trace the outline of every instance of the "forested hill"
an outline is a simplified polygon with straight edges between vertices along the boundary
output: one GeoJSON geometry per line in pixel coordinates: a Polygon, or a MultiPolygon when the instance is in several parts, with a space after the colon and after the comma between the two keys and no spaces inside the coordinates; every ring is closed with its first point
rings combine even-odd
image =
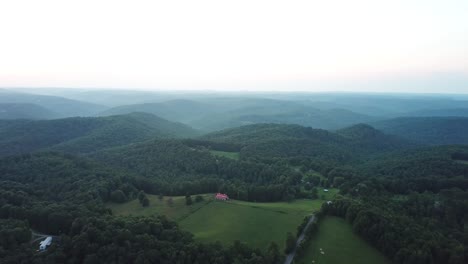
{"type": "Polygon", "coordinates": [[[75,153],[86,153],[105,148],[123,145],[155,138],[189,137],[198,134],[195,130],[183,124],[171,122],[153,115],[141,113],[134,113],[126,115],[91,118],[93,117],[79,118],[81,117],[63,119],[34,121],[26,120],[22,120],[0,121],[0,156],[29,152],[38,150],[49,149],[75,153]]]}
{"type": "Polygon", "coordinates": [[[104,201],[124,202],[136,197],[139,190],[134,185],[135,180],[133,176],[109,169],[86,159],[55,153],[37,153],[37,154],[0,158],[0,235],[0,262],[5,264],[28,263],[257,263],[262,264],[279,263],[270,259],[280,259],[280,254],[277,249],[274,255],[251,249],[240,243],[235,246],[207,245],[196,243],[190,233],[180,230],[175,222],[168,221],[165,216],[138,217],[122,217],[112,216],[110,210],[105,207],[104,201]],[[38,253],[37,248],[30,243],[32,239],[32,231],[59,236],[55,243],[45,251],[38,253]]]}
{"type": "Polygon", "coordinates": [[[59,115],[45,108],[35,104],[27,103],[0,103],[0,119],[50,119],[59,117],[59,115]]]}
{"type": "Polygon", "coordinates": [[[379,177],[386,179],[385,185],[388,191],[399,193],[406,193],[412,191],[416,191],[420,192],[429,191],[436,193],[442,189],[457,188],[465,189],[468,188],[468,156],[468,146],[434,146],[391,152],[380,156],[376,156],[357,166],[356,167],[364,178],[379,177]]]}
{"type": "Polygon", "coordinates": [[[90,116],[102,111],[107,108],[104,106],[95,104],[82,101],[73,100],[62,97],[56,96],[42,95],[11,91],[11,90],[0,89],[0,103],[20,103],[35,104],[55,113],[62,118],[66,117],[79,116],[90,116]]]}
{"type": "Polygon", "coordinates": [[[383,152],[414,147],[417,145],[403,139],[387,135],[367,125],[357,125],[341,130],[336,133],[320,129],[315,129],[308,127],[304,127],[297,125],[273,124],[255,124],[216,132],[205,135],[201,139],[210,141],[221,142],[242,145],[241,156],[246,157],[264,157],[268,158],[279,157],[316,157],[320,159],[327,159],[339,161],[345,161],[377,152],[383,152]]]}
{"type": "Polygon", "coordinates": [[[171,195],[181,195],[222,191],[229,193],[232,198],[237,199],[255,201],[277,201],[290,199],[296,194],[292,187],[300,181],[300,176],[289,167],[246,160],[239,161],[218,157],[210,153],[208,149],[201,146],[192,147],[180,140],[153,140],[141,143],[118,147],[93,153],[90,157],[110,166],[134,173],[141,176],[137,186],[148,193],[157,194],[162,192],[171,195]]]}
{"type": "Polygon", "coordinates": [[[459,144],[468,144],[468,118],[462,117],[410,117],[406,118],[399,118],[382,121],[371,123],[371,125],[388,134],[396,135],[413,141],[425,144],[436,145],[459,144]]]}
{"type": "Polygon", "coordinates": [[[208,98],[197,100],[180,99],[163,102],[126,105],[115,107],[102,112],[101,115],[119,114],[123,114],[136,111],[151,113],[172,120],[184,123],[196,128],[206,131],[215,131],[228,128],[236,127],[248,124],[265,123],[297,124],[304,126],[312,126],[317,128],[330,129],[336,129],[345,127],[354,124],[379,120],[377,117],[356,113],[344,108],[320,109],[315,107],[308,102],[302,101],[278,100],[263,98],[236,98],[222,97],[220,98],[208,98]]]}

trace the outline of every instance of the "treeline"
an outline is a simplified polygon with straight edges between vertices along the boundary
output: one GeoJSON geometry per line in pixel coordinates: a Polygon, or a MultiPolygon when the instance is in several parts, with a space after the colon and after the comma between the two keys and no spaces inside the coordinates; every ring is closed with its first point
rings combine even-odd
{"type": "Polygon", "coordinates": [[[52,245],[45,251],[38,254],[28,243],[28,233],[16,226],[0,226],[0,238],[4,238],[6,232],[15,233],[16,244],[10,239],[4,243],[0,240],[0,257],[3,263],[84,263],[88,264],[95,263],[218,263],[281,263],[282,257],[277,248],[272,247],[267,251],[254,250],[239,242],[227,247],[217,244],[200,244],[194,242],[191,234],[180,230],[174,222],[169,221],[163,217],[114,217],[110,216],[92,217],[82,216],[74,219],[69,231],[62,233],[59,239],[54,239],[52,245]]]}

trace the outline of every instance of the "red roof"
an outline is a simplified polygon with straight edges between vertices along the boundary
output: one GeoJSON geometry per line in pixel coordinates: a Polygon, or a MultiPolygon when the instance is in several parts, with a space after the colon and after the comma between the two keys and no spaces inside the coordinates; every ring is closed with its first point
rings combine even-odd
{"type": "Polygon", "coordinates": [[[224,199],[228,199],[229,198],[228,195],[220,193],[217,193],[215,197],[218,198],[224,199]]]}

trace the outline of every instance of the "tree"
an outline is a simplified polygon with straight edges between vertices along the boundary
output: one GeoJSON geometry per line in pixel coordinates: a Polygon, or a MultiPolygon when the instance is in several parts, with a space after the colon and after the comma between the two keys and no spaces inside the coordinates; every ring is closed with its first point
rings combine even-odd
{"type": "Polygon", "coordinates": [[[173,198],[171,197],[169,197],[167,201],[167,203],[171,208],[173,205],[173,198]]]}
{"type": "Polygon", "coordinates": [[[286,244],[285,253],[288,254],[292,252],[295,246],[295,238],[290,231],[287,233],[286,244]]]}
{"type": "Polygon", "coordinates": [[[142,201],[141,203],[143,207],[147,207],[151,204],[150,203],[149,199],[145,196],[142,201]]]}
{"type": "Polygon", "coordinates": [[[140,192],[139,190],[138,196],[137,194],[138,199],[140,202],[141,203],[142,201],[146,196],[144,191],[142,189],[140,192]]]}
{"type": "Polygon", "coordinates": [[[186,195],[185,197],[186,201],[186,205],[190,206],[190,205],[194,204],[193,203],[192,199],[190,195],[186,195]]]}
{"type": "Polygon", "coordinates": [[[279,250],[279,246],[274,242],[271,242],[267,250],[266,261],[267,259],[266,263],[270,263],[274,264],[281,263],[281,258],[282,258],[281,254],[279,250]]]}
{"type": "Polygon", "coordinates": [[[197,195],[195,199],[196,204],[197,203],[200,202],[204,200],[203,196],[199,195],[197,195]]]}
{"type": "Polygon", "coordinates": [[[112,192],[110,197],[111,199],[111,201],[118,203],[123,203],[127,201],[127,198],[123,191],[119,190],[117,190],[112,192]]]}
{"type": "Polygon", "coordinates": [[[313,199],[317,199],[318,197],[318,190],[315,186],[314,188],[312,188],[311,194],[311,198],[313,199]]]}

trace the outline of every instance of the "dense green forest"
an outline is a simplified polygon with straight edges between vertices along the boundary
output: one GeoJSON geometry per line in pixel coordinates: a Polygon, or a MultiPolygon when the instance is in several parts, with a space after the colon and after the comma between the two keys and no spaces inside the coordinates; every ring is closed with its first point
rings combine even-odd
{"type": "Polygon", "coordinates": [[[191,234],[180,230],[174,222],[169,221],[163,216],[154,217],[122,218],[112,216],[111,212],[102,204],[108,200],[118,202],[136,198],[138,190],[134,184],[134,176],[110,170],[90,160],[57,153],[42,153],[30,155],[9,157],[0,160],[0,224],[0,258],[3,263],[143,263],[151,262],[168,263],[277,263],[281,257],[278,247],[273,244],[268,252],[262,252],[248,248],[240,243],[233,244],[230,248],[223,247],[219,244],[205,245],[195,243],[191,234]],[[58,235],[60,242],[42,253],[37,254],[30,244],[31,230],[43,233],[58,235]]]}
{"type": "MultiPolygon", "coordinates": [[[[140,217],[115,216],[107,205],[137,200],[144,210],[146,194],[187,197],[187,207],[198,194],[225,193],[232,199],[253,202],[286,202],[304,198],[314,199],[326,188],[340,189],[340,196],[323,206],[322,213],[342,217],[352,224],[354,232],[373,245],[395,263],[455,264],[468,262],[468,153],[465,117],[412,117],[385,119],[418,112],[430,102],[441,111],[449,108],[463,116],[463,102],[454,100],[384,98],[379,96],[355,97],[319,95],[314,98],[299,94],[290,94],[281,99],[272,93],[268,98],[218,97],[214,94],[206,97],[166,95],[158,101],[139,102],[152,94],[134,95],[132,102],[139,105],[121,105],[111,109],[101,106],[58,97],[18,94],[2,91],[17,104],[35,104],[55,114],[53,107],[70,102],[69,111],[99,113],[100,117],[76,117],[48,120],[25,115],[25,119],[0,119],[0,263],[282,263],[284,249],[273,243],[261,250],[247,247],[241,241],[230,245],[219,243],[201,244],[163,215],[140,217]],[[37,242],[31,243],[38,234],[53,235],[56,242],[45,251],[37,252],[37,242]],[[189,126],[193,124],[204,131],[227,128],[205,134],[189,126]],[[328,126],[335,130],[319,129],[328,126]],[[130,113],[136,109],[144,113],[130,113]],[[324,126],[314,126],[317,121],[324,126]]],[[[115,103],[125,100],[117,93],[115,103]]]]}

